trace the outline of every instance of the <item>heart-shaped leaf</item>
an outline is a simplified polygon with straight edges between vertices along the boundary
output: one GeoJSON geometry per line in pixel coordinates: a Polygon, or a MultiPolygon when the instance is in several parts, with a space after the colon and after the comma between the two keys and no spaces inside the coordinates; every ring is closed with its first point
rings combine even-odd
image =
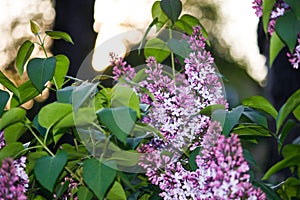
{"type": "Polygon", "coordinates": [[[23,144],[19,142],[14,142],[16,143],[11,143],[6,145],[5,147],[1,149],[0,154],[0,167],[1,165],[1,161],[6,158],[9,157],[13,158],[17,155],[23,150],[24,150],[23,144]]]}
{"type": "Polygon", "coordinates": [[[49,58],[34,58],[30,60],[27,66],[27,72],[30,79],[33,84],[37,89],[40,93],[42,92],[45,87],[45,84],[52,79],[55,71],[56,62],[56,58],[55,57],[51,57],[49,58]]]}
{"type": "Polygon", "coordinates": [[[53,192],[53,189],[55,185],[57,179],[60,174],[64,168],[64,167],[67,162],[68,156],[66,152],[64,151],[60,151],[57,155],[53,156],[44,156],[38,159],[36,162],[34,169],[34,173],[37,179],[43,187],[45,187],[48,191],[53,192]]]}
{"type": "Polygon", "coordinates": [[[291,53],[292,52],[293,52],[295,47],[297,43],[297,40],[300,29],[300,19],[299,21],[293,11],[288,10],[290,11],[286,11],[285,14],[277,19],[275,28],[276,32],[278,35],[284,42],[288,47],[291,53]]]}
{"type": "Polygon", "coordinates": [[[92,158],[85,161],[84,160],[83,167],[83,178],[85,182],[87,185],[100,200],[102,200],[110,186],[113,182],[115,178],[116,172],[116,170],[109,166],[114,163],[103,163],[100,161],[96,159],[92,158]]]}
{"type": "Polygon", "coordinates": [[[1,90],[0,91],[0,116],[1,116],[8,101],[10,96],[8,92],[1,90]]]}
{"type": "Polygon", "coordinates": [[[16,59],[16,66],[18,70],[20,76],[24,75],[23,74],[24,66],[27,61],[32,53],[33,49],[34,49],[34,45],[31,41],[27,40],[21,45],[21,46],[18,51],[16,59]]]}
{"type": "Polygon", "coordinates": [[[170,18],[173,23],[175,23],[180,15],[182,10],[182,2],[179,0],[162,0],[160,3],[160,5],[164,13],[170,18]]]}
{"type": "Polygon", "coordinates": [[[157,1],[153,4],[152,9],[152,15],[153,21],[156,21],[155,26],[156,24],[156,31],[159,31],[168,20],[168,16],[163,12],[161,8],[160,3],[161,2],[157,1]],[[155,20],[156,19],[158,20],[155,20]]]}
{"type": "Polygon", "coordinates": [[[126,196],[125,192],[122,186],[119,182],[115,181],[112,187],[108,193],[107,195],[107,199],[110,200],[125,200],[127,199],[126,196]]]}

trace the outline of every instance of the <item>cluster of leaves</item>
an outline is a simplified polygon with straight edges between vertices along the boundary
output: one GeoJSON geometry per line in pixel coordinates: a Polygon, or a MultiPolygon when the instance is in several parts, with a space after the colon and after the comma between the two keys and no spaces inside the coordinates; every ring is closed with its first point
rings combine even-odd
{"type": "MultiPolygon", "coordinates": [[[[147,105],[140,104],[140,100],[131,86],[137,87],[152,96],[146,89],[137,84],[145,75],[143,69],[133,78],[133,82],[122,80],[111,88],[103,87],[97,78],[94,82],[78,81],[70,86],[64,86],[67,81],[66,76],[69,66],[69,59],[64,55],[57,55],[48,57],[44,47],[45,38],[60,39],[73,43],[72,39],[67,33],[56,31],[48,31],[41,33],[37,24],[31,22],[31,30],[37,37],[39,42],[26,41],[21,45],[16,60],[16,64],[19,74],[23,74],[24,65],[26,66],[29,80],[17,87],[0,71],[0,83],[6,87],[12,94],[11,100],[8,92],[0,90],[0,131],[4,130],[4,134],[6,146],[0,150],[0,162],[7,157],[17,158],[21,156],[27,156],[27,164],[26,171],[29,176],[29,187],[27,193],[28,199],[61,199],[67,192],[69,200],[76,198],[80,200],[99,199],[139,199],[148,200],[161,199],[158,188],[149,183],[146,176],[142,173],[132,173],[123,170],[138,165],[139,155],[136,150],[137,146],[152,139],[147,133],[152,132],[160,134],[156,129],[147,124],[140,123],[140,119],[147,114],[147,105]],[[54,85],[51,89],[55,90],[57,100],[43,107],[33,120],[28,119],[26,111],[20,106],[38,95],[46,88],[49,81],[54,85]],[[36,45],[40,46],[45,52],[45,58],[30,58],[36,45]],[[67,176],[75,182],[76,187],[70,188],[70,181],[64,181],[67,176]],[[4,110],[9,101],[10,110],[4,110]],[[126,81],[127,87],[120,82],[126,81]],[[71,138],[65,143],[65,137],[71,138]]],[[[202,110],[201,114],[208,115],[217,120],[225,116],[225,121],[221,120],[223,127],[222,133],[226,136],[231,132],[238,133],[240,138],[244,141],[257,143],[257,137],[274,137],[278,143],[278,148],[284,159],[268,170],[262,179],[268,179],[271,175],[284,168],[290,168],[295,175],[272,189],[262,182],[256,182],[257,186],[262,188],[267,194],[270,199],[279,199],[279,196],[286,199],[299,198],[299,166],[300,152],[299,141],[283,146],[282,144],[293,126],[297,126],[300,119],[300,91],[296,91],[278,113],[274,108],[265,98],[257,96],[245,99],[242,105],[227,112],[222,105],[210,106],[202,110]],[[276,121],[276,129],[275,133],[269,130],[267,117],[276,121]],[[286,120],[290,112],[298,121],[286,120]]],[[[190,15],[181,15],[182,5],[180,0],[162,0],[154,3],[152,9],[153,21],[149,26],[139,48],[144,50],[145,57],[154,56],[159,63],[171,57],[172,69],[175,74],[175,56],[182,65],[184,59],[190,52],[189,45],[181,38],[176,40],[173,36],[174,29],[188,34],[192,34],[192,26],[201,25],[198,19],[190,15]],[[158,37],[146,41],[146,36],[154,25],[157,31],[169,30],[169,36],[166,42],[158,37]]],[[[193,151],[189,156],[189,163],[193,169],[197,152],[193,151]]],[[[256,164],[249,152],[245,149],[244,153],[249,163],[256,164]]],[[[203,28],[206,38],[207,34],[203,28]]]]}
{"type": "MultiPolygon", "coordinates": [[[[281,50],[285,45],[288,46],[290,52],[293,52],[297,43],[297,40],[300,28],[300,4],[298,0],[284,0],[292,9],[286,11],[283,16],[279,17],[276,22],[275,31],[270,38],[270,54],[269,52],[270,59],[270,67],[281,50]]],[[[276,0],[264,0],[263,3],[263,16],[262,14],[263,26],[264,32],[267,34],[268,25],[270,20],[272,10],[276,0]]]]}

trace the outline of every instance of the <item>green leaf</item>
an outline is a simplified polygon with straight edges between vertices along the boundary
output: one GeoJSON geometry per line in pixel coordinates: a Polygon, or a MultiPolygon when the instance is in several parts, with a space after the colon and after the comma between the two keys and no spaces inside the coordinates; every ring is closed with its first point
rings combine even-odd
{"type": "Polygon", "coordinates": [[[263,24],[264,32],[267,33],[267,30],[268,26],[271,13],[272,10],[275,2],[275,0],[266,0],[262,1],[263,3],[263,14],[262,18],[263,20],[263,24]]]}
{"type": "Polygon", "coordinates": [[[135,92],[129,87],[122,85],[118,84],[113,88],[113,92],[111,100],[111,107],[114,108],[124,106],[128,107],[135,111],[138,117],[140,117],[140,103],[139,98],[135,92]]]}
{"type": "Polygon", "coordinates": [[[0,71],[0,83],[6,88],[10,91],[16,96],[19,101],[20,98],[20,94],[16,86],[1,72],[3,71],[0,71]]]}
{"type": "Polygon", "coordinates": [[[285,0],[285,1],[291,8],[294,13],[297,17],[298,20],[300,20],[300,1],[298,0],[285,0]]]}
{"type": "MultiPolygon", "coordinates": [[[[15,155],[16,157],[19,153],[20,152],[24,149],[23,144],[19,142],[14,142],[16,143],[11,143],[6,145],[6,146],[1,149],[0,154],[0,161],[1,163],[2,161],[2,160],[8,157],[10,157],[14,159],[15,159],[15,155]]],[[[2,164],[0,163],[0,165],[2,164]]]]}
{"type": "Polygon", "coordinates": [[[126,200],[127,198],[124,190],[122,186],[119,182],[115,181],[112,187],[109,191],[106,197],[107,199],[108,200],[126,200]]]}
{"type": "Polygon", "coordinates": [[[83,164],[83,177],[84,181],[89,188],[100,200],[104,199],[104,197],[109,188],[113,182],[115,178],[116,173],[115,169],[111,168],[111,163],[104,163],[96,159],[92,158],[92,159],[85,160],[83,164]]]}
{"type": "Polygon", "coordinates": [[[119,150],[121,151],[116,151],[112,153],[111,157],[108,159],[115,161],[116,163],[116,164],[124,166],[133,166],[137,165],[140,159],[141,155],[141,154],[136,151],[123,151],[119,150]]]}
{"type": "Polygon", "coordinates": [[[62,151],[60,151],[57,155],[53,156],[44,156],[38,159],[36,162],[34,169],[34,173],[37,179],[43,187],[47,189],[48,191],[53,192],[54,187],[57,179],[64,168],[64,167],[67,162],[68,156],[66,152],[62,151]]]}
{"type": "Polygon", "coordinates": [[[182,9],[182,2],[179,0],[161,0],[160,4],[161,8],[166,15],[167,15],[170,20],[171,18],[172,23],[174,24],[177,20],[181,13],[182,9]]]}
{"type": "Polygon", "coordinates": [[[48,156],[47,152],[43,151],[37,151],[35,152],[31,152],[29,153],[27,158],[28,160],[28,164],[26,166],[26,170],[29,172],[27,173],[31,173],[32,169],[33,170],[37,160],[42,157],[44,156],[48,156]]]}
{"type": "Polygon", "coordinates": [[[263,137],[267,137],[271,136],[270,131],[268,129],[258,125],[254,124],[239,124],[238,126],[234,128],[232,132],[236,133],[240,136],[253,136],[258,137],[256,136],[263,137]]]}
{"type": "Polygon", "coordinates": [[[144,44],[149,33],[153,26],[159,23],[158,20],[158,18],[155,18],[150,24],[147,28],[145,32],[138,48],[138,53],[140,56],[140,52],[144,44]]]}
{"type": "Polygon", "coordinates": [[[300,191],[299,193],[300,185],[300,180],[294,177],[290,177],[281,185],[280,186],[276,191],[282,198],[283,199],[290,199],[288,200],[300,199],[300,191]]]}
{"type": "Polygon", "coordinates": [[[243,100],[242,104],[245,106],[255,109],[259,111],[261,111],[270,115],[275,119],[276,118],[278,113],[277,112],[275,108],[273,106],[268,100],[261,96],[253,96],[243,100]]]}
{"type": "Polygon", "coordinates": [[[56,62],[56,58],[54,57],[50,57],[48,58],[34,58],[29,61],[27,67],[27,72],[29,77],[33,84],[37,89],[40,93],[42,92],[45,87],[45,84],[53,78],[55,70],[56,62]]]}
{"type": "Polygon", "coordinates": [[[23,74],[24,66],[27,61],[31,55],[34,48],[34,44],[31,41],[27,40],[21,45],[21,46],[18,51],[16,59],[16,66],[18,70],[20,76],[24,75],[23,74]]]}
{"type": "Polygon", "coordinates": [[[268,125],[267,118],[259,112],[250,108],[245,108],[243,114],[249,119],[253,122],[257,124],[258,125],[262,126],[266,128],[268,128],[268,125]]]}
{"type": "Polygon", "coordinates": [[[68,42],[72,44],[74,44],[72,39],[70,35],[67,33],[60,31],[47,31],[45,32],[46,34],[47,35],[53,39],[63,39],[68,42]]]}
{"type": "Polygon", "coordinates": [[[186,40],[169,39],[167,42],[168,47],[169,47],[174,54],[180,59],[181,59],[183,62],[185,58],[189,56],[189,55],[192,51],[190,47],[190,43],[189,45],[186,40]]]}
{"type": "MultiPolygon", "coordinates": [[[[294,144],[289,144],[285,145],[283,149],[282,154],[284,158],[287,158],[292,155],[300,155],[300,145],[294,144]]],[[[300,163],[299,164],[300,166],[300,163]]]]}
{"type": "Polygon", "coordinates": [[[267,180],[273,174],[285,168],[293,166],[298,166],[298,168],[300,167],[300,163],[299,162],[300,158],[300,154],[298,153],[299,154],[294,154],[290,156],[285,158],[271,167],[265,174],[262,178],[262,180],[267,180]]]}
{"type": "Polygon", "coordinates": [[[153,23],[157,18],[157,22],[155,22],[156,28],[157,33],[166,23],[168,20],[168,16],[166,16],[166,15],[162,10],[160,5],[160,1],[157,1],[153,4],[152,9],[152,13],[153,23]]]}
{"type": "Polygon", "coordinates": [[[19,101],[15,95],[12,96],[10,107],[16,107],[32,99],[40,94],[38,90],[35,87],[31,81],[27,81],[18,87],[19,93],[20,94],[19,101]]]}
{"type": "Polygon", "coordinates": [[[10,97],[9,93],[0,89],[0,118],[3,112],[10,97]]]}
{"type": "Polygon", "coordinates": [[[298,35],[300,31],[300,20],[297,20],[297,19],[296,15],[291,11],[289,10],[285,12],[283,16],[279,17],[276,21],[275,31],[285,44],[287,44],[288,47],[290,52],[293,52],[297,42],[298,35]]]}
{"type": "Polygon", "coordinates": [[[285,123],[279,136],[279,140],[282,144],[283,143],[286,137],[292,128],[296,126],[297,125],[296,122],[291,119],[288,119],[286,123],[285,123]]]}
{"type": "Polygon", "coordinates": [[[200,114],[208,116],[211,116],[212,115],[214,111],[219,110],[223,110],[227,109],[225,107],[225,105],[221,104],[216,104],[214,105],[210,105],[204,108],[200,111],[200,114]]]}
{"type": "Polygon", "coordinates": [[[192,151],[189,157],[189,164],[192,170],[195,171],[196,171],[198,167],[196,161],[197,154],[198,156],[200,152],[200,147],[198,147],[192,151]]]}
{"type": "Polygon", "coordinates": [[[237,107],[232,109],[232,111],[228,111],[226,114],[226,116],[222,132],[227,137],[229,136],[230,132],[232,129],[238,122],[244,110],[244,108],[243,106],[239,106],[237,107]]]}
{"type": "MultiPolygon", "coordinates": [[[[208,39],[208,34],[205,28],[199,21],[196,17],[193,16],[188,14],[184,14],[177,22],[176,20],[175,27],[183,31],[189,35],[191,35],[195,26],[200,25],[201,27],[201,31],[203,35],[206,39],[208,39]]],[[[206,40],[207,44],[210,45],[210,44],[209,40],[206,40]]]]}
{"type": "Polygon", "coordinates": [[[151,56],[155,57],[158,63],[160,63],[164,61],[170,54],[170,50],[167,44],[162,40],[158,38],[155,38],[148,40],[144,48],[144,54],[146,58],[149,58],[151,56]]]}
{"type": "Polygon", "coordinates": [[[300,89],[299,89],[289,97],[285,104],[280,108],[279,113],[276,119],[276,133],[278,133],[280,128],[287,117],[288,115],[298,107],[299,104],[300,106],[300,89]]]}
{"type": "Polygon", "coordinates": [[[87,188],[83,186],[81,186],[78,188],[77,195],[79,200],[91,200],[93,196],[92,192],[89,192],[91,191],[87,188]]]}
{"type": "Polygon", "coordinates": [[[56,57],[55,55],[56,61],[56,65],[53,80],[54,84],[59,88],[56,89],[61,89],[63,85],[65,80],[65,76],[66,76],[68,71],[70,62],[68,58],[64,55],[57,55],[56,57]]]}
{"type": "Polygon", "coordinates": [[[9,126],[10,125],[14,124],[18,122],[24,122],[26,118],[26,111],[24,109],[20,108],[13,108],[3,114],[2,119],[0,122],[0,130],[1,130],[9,126]]]}
{"type": "Polygon", "coordinates": [[[65,103],[72,104],[72,94],[75,86],[68,86],[64,88],[56,91],[57,101],[61,103],[65,103]]]}
{"type": "Polygon", "coordinates": [[[270,42],[270,51],[269,55],[270,59],[269,63],[270,67],[271,67],[275,59],[284,46],[285,44],[283,42],[279,37],[275,31],[271,37],[270,42]]]}
{"type": "Polygon", "coordinates": [[[127,107],[119,107],[115,108],[107,108],[101,109],[98,111],[96,113],[100,122],[104,125],[121,141],[125,144],[126,142],[127,137],[131,132],[134,126],[137,119],[137,117],[136,112],[131,109],[127,107]]]}
{"type": "Polygon", "coordinates": [[[72,95],[72,98],[73,108],[76,113],[78,110],[85,102],[92,101],[91,96],[92,96],[97,93],[98,89],[97,90],[98,83],[93,83],[83,82],[82,84],[74,88],[72,95]]]}
{"type": "Polygon", "coordinates": [[[35,21],[31,20],[30,19],[30,24],[31,32],[35,35],[39,34],[39,30],[40,30],[39,26],[35,21]]]}
{"type": "Polygon", "coordinates": [[[27,129],[24,124],[23,122],[18,122],[13,124],[12,124],[5,128],[4,131],[5,142],[8,144],[10,143],[17,142],[18,139],[25,133],[27,129]]]}
{"type": "Polygon", "coordinates": [[[63,118],[70,113],[72,113],[72,106],[73,105],[61,103],[56,102],[49,104],[41,109],[38,115],[38,121],[40,125],[48,129],[49,128],[50,128],[60,121],[63,118]]]}

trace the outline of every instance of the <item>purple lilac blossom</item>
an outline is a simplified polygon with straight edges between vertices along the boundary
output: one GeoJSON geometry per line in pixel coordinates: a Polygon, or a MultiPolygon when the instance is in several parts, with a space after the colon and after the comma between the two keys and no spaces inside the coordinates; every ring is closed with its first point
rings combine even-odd
{"type": "Polygon", "coordinates": [[[2,160],[2,165],[0,169],[0,179],[1,177],[0,186],[0,200],[26,200],[27,198],[25,194],[26,190],[26,186],[28,185],[28,178],[25,172],[23,167],[25,166],[25,157],[20,159],[20,160],[16,162],[10,158],[5,158],[7,159],[2,160]]]}
{"type": "Polygon", "coordinates": [[[132,79],[135,75],[135,71],[130,65],[129,66],[125,60],[124,62],[124,58],[120,57],[119,57],[115,54],[114,53],[110,53],[111,60],[111,64],[113,67],[113,71],[114,79],[117,80],[123,76],[125,76],[127,78],[132,79]]]}
{"type": "Polygon", "coordinates": [[[289,61],[293,66],[293,68],[298,69],[298,68],[300,64],[300,35],[299,33],[298,38],[297,42],[298,42],[293,54],[289,53],[287,53],[288,57],[289,57],[289,61]]]}
{"type": "MultiPolygon", "coordinates": [[[[229,142],[226,147],[232,145],[230,142],[237,142],[237,147],[233,146],[233,153],[227,159],[234,161],[236,158],[239,162],[234,167],[242,168],[229,180],[223,180],[224,186],[228,186],[227,191],[238,191],[240,196],[256,199],[265,199],[264,195],[261,191],[254,188],[249,181],[249,177],[246,173],[249,168],[247,164],[240,155],[235,156],[234,153],[240,153],[241,149],[239,142],[236,138],[232,140],[226,140],[220,136],[221,128],[217,123],[211,122],[209,118],[198,114],[200,110],[209,105],[216,104],[223,104],[227,107],[228,106],[222,92],[222,85],[213,65],[214,60],[209,52],[205,50],[205,40],[200,31],[200,27],[196,27],[192,35],[189,39],[190,46],[193,51],[185,61],[185,74],[187,78],[182,74],[175,78],[176,82],[164,73],[162,65],[156,62],[155,57],[148,57],[145,71],[147,78],[138,84],[144,87],[153,94],[154,100],[149,95],[142,92],[137,89],[138,95],[140,95],[141,103],[145,103],[151,106],[143,121],[157,128],[162,134],[165,139],[155,136],[148,144],[143,144],[137,149],[141,154],[141,159],[139,165],[143,167],[146,171],[146,175],[151,183],[158,186],[161,190],[160,196],[165,200],[178,199],[193,199],[197,200],[204,199],[210,199],[217,196],[217,186],[212,184],[212,188],[206,188],[210,181],[215,185],[217,180],[215,175],[217,171],[208,164],[213,162],[208,159],[214,156],[204,158],[198,157],[197,162],[198,168],[194,171],[189,171],[185,167],[187,160],[183,159],[182,154],[183,147],[192,150],[198,147],[206,146],[206,150],[220,152],[219,158],[226,157],[220,153],[229,153],[225,150],[221,151],[217,141],[229,142]],[[229,184],[245,182],[244,186],[242,183],[236,187],[229,184]],[[210,143],[205,144],[205,136],[210,143]]],[[[116,68],[117,72],[113,74],[121,74],[125,71],[131,71],[126,68],[124,69],[116,68]]],[[[235,195],[235,193],[228,193],[218,199],[228,198],[235,195]]]]}
{"type": "MultiPolygon", "coordinates": [[[[276,0],[272,11],[270,17],[268,27],[267,29],[269,34],[271,35],[274,33],[276,24],[276,20],[281,16],[283,16],[286,10],[290,9],[289,5],[287,4],[282,0],[276,0]]],[[[297,44],[294,50],[293,49],[293,53],[289,52],[287,54],[289,61],[293,67],[293,68],[298,69],[300,62],[300,33],[298,36],[297,44]]],[[[255,9],[255,12],[258,17],[262,17],[262,15],[263,7],[262,9],[263,0],[255,0],[252,2],[253,6],[252,8],[255,9]]]]}
{"type": "Polygon", "coordinates": [[[4,135],[4,131],[0,131],[0,149],[2,149],[5,145],[4,135]]]}

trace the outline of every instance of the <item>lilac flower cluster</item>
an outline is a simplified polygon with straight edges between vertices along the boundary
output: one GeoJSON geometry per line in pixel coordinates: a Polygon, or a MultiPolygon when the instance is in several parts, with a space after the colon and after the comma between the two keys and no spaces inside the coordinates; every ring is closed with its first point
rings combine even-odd
{"type": "MultiPolygon", "coordinates": [[[[200,27],[196,27],[192,35],[188,40],[190,47],[193,51],[185,61],[185,74],[180,74],[174,78],[170,78],[164,70],[164,66],[156,62],[155,57],[148,57],[145,71],[146,79],[138,83],[154,95],[151,97],[137,88],[135,88],[142,102],[151,106],[146,115],[142,120],[146,123],[148,123],[160,131],[163,137],[154,134],[154,138],[149,143],[143,144],[137,149],[141,154],[141,159],[139,164],[146,170],[146,175],[151,183],[159,186],[162,192],[160,194],[165,200],[178,199],[211,199],[238,198],[247,197],[254,199],[265,199],[264,195],[261,191],[254,188],[249,181],[249,175],[246,174],[249,168],[243,157],[241,147],[237,135],[229,139],[220,136],[221,129],[218,123],[211,122],[210,118],[199,114],[202,109],[209,105],[218,104],[223,104],[227,106],[222,89],[222,85],[213,65],[214,60],[209,52],[205,50],[205,40],[201,33],[200,27]],[[184,151],[192,150],[198,147],[203,148],[202,155],[209,153],[207,156],[198,157],[196,162],[198,167],[196,171],[191,171],[186,168],[188,162],[185,156],[182,155],[184,151]],[[227,176],[225,169],[232,173],[227,176]],[[211,156],[211,152],[219,153],[211,156]],[[220,143],[224,143],[224,146],[220,146],[220,143]],[[218,188],[222,185],[221,189],[218,188]]],[[[114,66],[116,78],[117,80],[120,74],[132,78],[127,74],[134,74],[131,67],[122,62],[118,64],[121,68],[114,66]]]]}
{"type": "Polygon", "coordinates": [[[2,160],[2,165],[0,169],[0,200],[26,200],[27,198],[25,194],[26,190],[26,188],[28,185],[28,177],[24,170],[26,157],[22,157],[19,161],[15,162],[13,159],[9,158],[2,160]]]}
{"type": "Polygon", "coordinates": [[[116,54],[112,53],[110,53],[111,60],[111,64],[113,67],[113,71],[114,79],[117,80],[121,77],[124,76],[127,78],[131,79],[135,76],[135,72],[133,68],[129,65],[127,65],[127,63],[122,57],[118,57],[116,54]]]}
{"type": "Polygon", "coordinates": [[[298,68],[300,64],[300,34],[299,32],[297,43],[298,41],[297,45],[294,50],[294,53],[287,53],[287,55],[289,58],[289,62],[292,63],[293,67],[293,68],[298,69],[298,68]]]}
{"type": "MultiPolygon", "coordinates": [[[[23,156],[18,159],[14,160],[10,159],[12,158],[7,158],[3,160],[2,161],[2,165],[0,169],[0,200],[13,200],[17,199],[20,200],[27,199],[26,195],[25,194],[27,190],[28,186],[28,176],[25,171],[26,165],[26,157],[23,156]]],[[[0,151],[6,144],[5,145],[4,135],[4,131],[0,131],[0,151]]]]}
{"type": "MultiPolygon", "coordinates": [[[[282,0],[276,0],[272,10],[271,13],[268,26],[268,32],[271,36],[273,34],[275,30],[276,20],[281,16],[283,16],[286,11],[290,9],[289,5],[282,0]]],[[[298,68],[300,64],[300,32],[298,36],[297,44],[293,52],[294,53],[288,52],[287,55],[291,64],[292,64],[293,68],[298,69],[298,68]]],[[[255,0],[251,3],[253,4],[253,9],[255,9],[255,12],[258,17],[262,17],[263,13],[263,9],[262,4],[263,6],[263,0],[255,0]]]]}

